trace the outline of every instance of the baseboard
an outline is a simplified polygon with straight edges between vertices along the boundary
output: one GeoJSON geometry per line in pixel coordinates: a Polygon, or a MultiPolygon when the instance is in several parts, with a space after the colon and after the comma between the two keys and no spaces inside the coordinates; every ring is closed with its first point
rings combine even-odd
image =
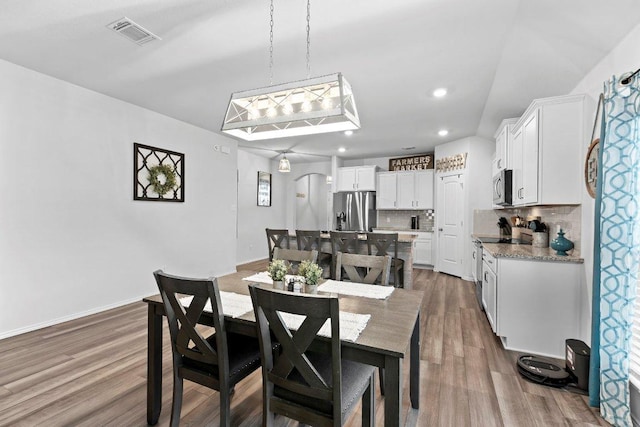
{"type": "Polygon", "coordinates": [[[0,333],[0,339],[4,339],[33,331],[62,323],[101,312],[120,307],[135,302],[141,302],[143,298],[148,297],[150,294],[146,294],[104,306],[99,307],[65,316],[39,323],[30,325],[20,328],[0,333]]]}

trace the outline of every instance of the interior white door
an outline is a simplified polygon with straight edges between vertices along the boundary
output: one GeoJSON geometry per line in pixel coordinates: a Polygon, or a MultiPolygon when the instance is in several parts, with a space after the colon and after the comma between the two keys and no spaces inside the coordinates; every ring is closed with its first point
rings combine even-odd
{"type": "Polygon", "coordinates": [[[463,269],[463,243],[464,177],[458,174],[438,178],[438,184],[437,199],[438,213],[437,217],[438,229],[437,237],[438,241],[438,270],[458,277],[462,277],[463,269]]]}

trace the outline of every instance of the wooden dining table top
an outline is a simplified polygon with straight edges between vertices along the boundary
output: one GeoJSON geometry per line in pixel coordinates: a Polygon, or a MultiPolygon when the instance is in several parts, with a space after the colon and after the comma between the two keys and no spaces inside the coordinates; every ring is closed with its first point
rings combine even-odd
{"type": "MultiPolygon", "coordinates": [[[[407,354],[416,319],[420,311],[424,294],[422,291],[408,290],[396,288],[389,297],[383,300],[363,297],[356,297],[338,294],[340,311],[371,315],[366,327],[354,342],[343,341],[343,346],[366,347],[373,349],[378,353],[403,358],[407,354]]],[[[255,271],[241,271],[216,278],[220,291],[232,292],[245,295],[250,295],[248,285],[253,282],[242,279],[258,272],[255,271]]],[[[243,315],[230,320],[238,322],[246,322],[255,323],[254,313],[251,311],[243,315]]],[[[163,303],[159,294],[143,299],[149,303],[163,303]]],[[[257,285],[270,288],[271,285],[257,283],[257,285]]]]}

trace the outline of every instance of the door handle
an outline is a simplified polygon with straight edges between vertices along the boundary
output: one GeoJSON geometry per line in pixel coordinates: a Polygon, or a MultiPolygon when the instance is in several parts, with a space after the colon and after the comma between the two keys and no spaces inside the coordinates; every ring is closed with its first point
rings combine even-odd
{"type": "Polygon", "coordinates": [[[442,232],[443,230],[443,228],[439,228],[438,231],[442,232]]]}

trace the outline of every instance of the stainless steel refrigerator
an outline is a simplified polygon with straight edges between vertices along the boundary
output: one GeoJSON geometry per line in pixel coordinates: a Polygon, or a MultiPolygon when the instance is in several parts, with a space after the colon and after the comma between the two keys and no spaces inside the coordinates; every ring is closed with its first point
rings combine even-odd
{"type": "Polygon", "coordinates": [[[361,231],[363,232],[370,231],[377,226],[377,221],[375,207],[375,192],[341,192],[334,194],[334,209],[336,213],[334,220],[334,229],[346,231],[361,231]]]}

